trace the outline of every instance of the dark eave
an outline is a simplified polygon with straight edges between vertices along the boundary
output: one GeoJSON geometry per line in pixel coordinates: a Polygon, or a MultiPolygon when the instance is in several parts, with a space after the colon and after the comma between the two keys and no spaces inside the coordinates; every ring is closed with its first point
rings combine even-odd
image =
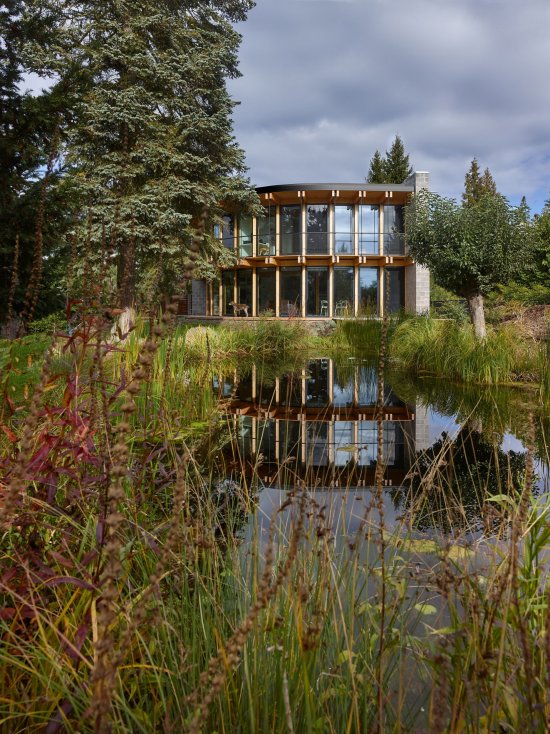
{"type": "Polygon", "coordinates": [[[407,184],[393,184],[387,183],[379,184],[357,183],[299,183],[295,184],[288,184],[257,187],[256,192],[260,194],[283,192],[306,191],[359,191],[382,192],[392,191],[401,192],[414,192],[414,186],[407,184]]]}

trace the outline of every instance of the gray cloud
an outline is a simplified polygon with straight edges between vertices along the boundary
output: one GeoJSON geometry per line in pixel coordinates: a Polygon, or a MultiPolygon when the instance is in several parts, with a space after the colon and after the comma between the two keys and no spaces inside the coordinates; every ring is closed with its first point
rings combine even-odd
{"type": "Polygon", "coordinates": [[[252,181],[257,184],[315,180],[362,181],[375,148],[386,149],[397,132],[402,136],[415,168],[432,172],[432,187],[444,194],[459,195],[470,159],[475,155],[483,166],[490,166],[500,190],[514,200],[525,193],[537,208],[550,193],[548,121],[550,117],[550,96],[547,70],[550,66],[550,7],[547,0],[531,0],[520,4],[506,0],[261,0],[242,26],[241,78],[231,83],[231,92],[242,103],[235,110],[235,134],[246,151],[252,181]]]}

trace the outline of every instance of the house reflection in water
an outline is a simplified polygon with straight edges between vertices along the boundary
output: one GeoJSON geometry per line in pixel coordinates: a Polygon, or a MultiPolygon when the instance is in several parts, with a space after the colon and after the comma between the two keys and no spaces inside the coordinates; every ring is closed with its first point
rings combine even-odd
{"type": "MultiPolygon", "coordinates": [[[[377,450],[378,428],[376,418],[377,375],[375,365],[350,361],[339,370],[332,359],[316,359],[309,362],[308,367],[301,375],[291,374],[276,379],[269,384],[262,384],[260,372],[257,368],[246,378],[239,380],[235,376],[214,381],[220,398],[227,400],[226,412],[236,439],[226,454],[229,469],[234,473],[243,473],[251,478],[255,471],[264,483],[290,487],[303,480],[311,487],[367,487],[373,484],[377,450]]],[[[386,385],[384,399],[383,443],[386,486],[401,486],[414,460],[415,451],[427,447],[427,422],[425,410],[404,404],[386,385]]]]}

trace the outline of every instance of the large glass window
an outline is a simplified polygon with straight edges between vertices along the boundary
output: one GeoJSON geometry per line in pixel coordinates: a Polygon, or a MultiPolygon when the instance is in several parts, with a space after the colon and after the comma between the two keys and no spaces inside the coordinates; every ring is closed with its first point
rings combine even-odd
{"type": "Polygon", "coordinates": [[[275,255],[276,249],[276,206],[264,207],[264,217],[257,217],[257,256],[275,255]]]}
{"type": "Polygon", "coordinates": [[[378,268],[359,267],[359,309],[360,315],[367,316],[378,316],[378,279],[379,277],[378,268]]]}
{"type": "Polygon", "coordinates": [[[328,205],[324,204],[320,205],[315,205],[309,204],[306,210],[307,234],[307,254],[324,254],[328,253],[328,205]]]}
{"type": "Polygon", "coordinates": [[[404,309],[405,287],[404,268],[386,268],[386,274],[385,285],[388,290],[384,298],[388,313],[395,313],[404,309]]]}
{"type": "Polygon", "coordinates": [[[230,270],[222,271],[222,315],[228,316],[229,315],[233,315],[233,307],[229,304],[234,301],[234,272],[230,270]]]}
{"type": "Polygon", "coordinates": [[[267,312],[274,316],[276,311],[276,273],[274,268],[259,268],[257,271],[257,313],[260,315],[267,312]]]}
{"type": "Polygon", "coordinates": [[[359,205],[359,254],[363,255],[379,253],[379,207],[374,205],[359,205]]]}
{"type": "Polygon", "coordinates": [[[280,271],[280,315],[295,317],[301,315],[301,267],[283,267],[280,271]]]}
{"type": "Polygon", "coordinates": [[[258,421],[257,429],[258,451],[263,454],[265,461],[272,463],[277,460],[276,431],[276,420],[258,421]]]}
{"type": "Polygon", "coordinates": [[[280,428],[280,450],[279,459],[281,462],[290,457],[296,460],[300,460],[301,450],[301,425],[299,421],[286,421],[282,420],[279,422],[280,428]]]}
{"type": "Polygon", "coordinates": [[[220,316],[220,304],[219,285],[219,281],[215,280],[211,282],[212,296],[212,315],[220,316]]]}
{"type": "Polygon", "coordinates": [[[221,223],[221,237],[223,246],[229,249],[234,249],[234,219],[233,215],[229,214],[225,214],[222,218],[221,223]]]}
{"type": "Polygon", "coordinates": [[[358,463],[362,466],[375,466],[377,455],[377,439],[378,433],[376,421],[360,421],[358,425],[358,442],[360,449],[358,463]]]}
{"type": "Polygon", "coordinates": [[[328,317],[328,268],[324,267],[307,268],[307,291],[306,312],[308,316],[323,316],[328,317]]]}
{"type": "Polygon", "coordinates": [[[354,312],[354,268],[334,267],[334,274],[333,286],[334,294],[334,316],[351,316],[354,312]]]}
{"type": "Polygon", "coordinates": [[[393,255],[399,255],[404,254],[404,206],[400,205],[388,205],[384,207],[384,254],[393,255]]]}
{"type": "Polygon", "coordinates": [[[354,207],[351,205],[335,205],[334,210],[334,250],[335,254],[354,254],[354,207]]]}
{"type": "Polygon", "coordinates": [[[281,249],[281,254],[301,254],[301,234],[302,230],[301,221],[301,205],[288,205],[280,207],[280,219],[281,233],[280,237],[281,249]]]}
{"type": "Polygon", "coordinates": [[[240,305],[248,307],[246,311],[244,308],[240,309],[238,315],[246,315],[247,312],[250,317],[252,314],[252,271],[249,269],[237,270],[237,300],[240,305]]]}
{"type": "Polygon", "coordinates": [[[242,257],[248,257],[252,256],[252,217],[239,217],[239,255],[242,257]]]}

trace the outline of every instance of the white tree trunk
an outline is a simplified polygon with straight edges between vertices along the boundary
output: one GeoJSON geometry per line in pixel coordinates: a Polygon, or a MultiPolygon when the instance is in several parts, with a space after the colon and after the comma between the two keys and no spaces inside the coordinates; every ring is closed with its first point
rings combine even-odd
{"type": "Polygon", "coordinates": [[[485,320],[483,296],[478,293],[469,296],[468,301],[471,319],[477,339],[482,340],[486,338],[487,334],[485,320]]]}

